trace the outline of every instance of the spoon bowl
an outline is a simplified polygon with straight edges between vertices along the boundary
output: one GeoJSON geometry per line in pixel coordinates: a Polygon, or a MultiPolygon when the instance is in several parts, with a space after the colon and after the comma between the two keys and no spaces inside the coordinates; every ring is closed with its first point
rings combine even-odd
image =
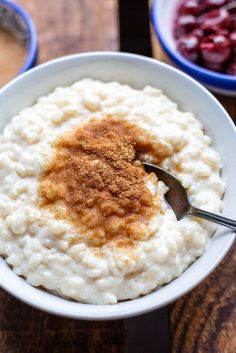
{"type": "Polygon", "coordinates": [[[152,172],[156,174],[157,178],[165,183],[165,184],[169,189],[165,195],[166,200],[173,210],[176,216],[177,220],[179,220],[188,213],[191,207],[186,190],[184,188],[180,182],[178,181],[176,177],[169,172],[157,166],[145,162],[141,162],[148,173],[152,172]]]}

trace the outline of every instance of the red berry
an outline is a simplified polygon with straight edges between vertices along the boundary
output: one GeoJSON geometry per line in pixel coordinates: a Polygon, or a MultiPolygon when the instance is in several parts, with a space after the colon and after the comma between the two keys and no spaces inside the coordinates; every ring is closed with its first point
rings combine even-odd
{"type": "Polygon", "coordinates": [[[181,29],[186,32],[188,32],[194,29],[198,26],[197,20],[194,16],[190,15],[181,15],[177,20],[177,29],[181,29]]]}
{"type": "Polygon", "coordinates": [[[177,48],[180,53],[187,59],[193,62],[197,62],[197,61],[199,57],[199,38],[191,33],[180,38],[177,44],[177,48]]]}
{"type": "Polygon", "coordinates": [[[233,63],[232,61],[227,70],[227,74],[234,75],[236,76],[236,59],[234,59],[233,63]]]}
{"type": "Polygon", "coordinates": [[[225,5],[227,2],[227,0],[205,0],[204,3],[206,9],[211,9],[219,7],[225,5]]]}
{"type": "Polygon", "coordinates": [[[208,63],[215,64],[222,64],[228,60],[230,58],[231,54],[231,47],[229,39],[222,35],[210,35],[206,37],[201,41],[200,46],[201,55],[204,61],[208,63]]]}
{"type": "Polygon", "coordinates": [[[236,48],[236,31],[234,31],[230,33],[229,38],[231,45],[236,48]]]}
{"type": "Polygon", "coordinates": [[[201,29],[205,31],[205,32],[212,33],[216,32],[218,28],[227,28],[230,24],[230,16],[227,10],[223,9],[215,9],[208,12],[203,15],[200,19],[201,25],[200,24],[201,29]]]}
{"type": "Polygon", "coordinates": [[[183,3],[184,4],[180,7],[179,12],[180,14],[187,15],[191,15],[198,16],[201,12],[201,6],[200,6],[198,1],[196,0],[188,0],[183,3]]]}

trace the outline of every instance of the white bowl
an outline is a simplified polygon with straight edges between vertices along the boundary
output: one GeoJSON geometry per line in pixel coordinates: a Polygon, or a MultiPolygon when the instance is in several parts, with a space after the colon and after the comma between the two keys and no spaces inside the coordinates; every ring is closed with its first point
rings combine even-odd
{"type": "MultiPolygon", "coordinates": [[[[179,104],[180,109],[193,112],[202,123],[206,131],[211,137],[216,148],[222,157],[223,165],[223,176],[226,181],[227,187],[225,195],[225,203],[224,214],[230,217],[235,217],[236,181],[236,161],[235,157],[236,143],[236,129],[226,112],[214,97],[198,83],[183,73],[167,65],[145,57],[122,53],[97,52],[64,57],[44,64],[37,67],[17,78],[6,86],[0,93],[0,129],[4,128],[14,115],[24,108],[33,104],[38,97],[46,94],[56,87],[69,85],[73,82],[82,78],[89,77],[106,81],[114,80],[131,85],[136,88],[140,89],[147,85],[152,85],[160,88],[175,101],[179,104]]],[[[31,286],[23,279],[15,275],[13,271],[8,267],[4,260],[0,258],[0,286],[19,299],[40,309],[56,314],[73,318],[93,320],[124,318],[141,314],[162,307],[178,298],[189,291],[202,281],[219,263],[232,245],[234,238],[233,232],[220,227],[210,243],[206,252],[178,278],[152,293],[138,299],[123,302],[113,305],[93,305],[77,303],[63,299],[31,286]]]]}

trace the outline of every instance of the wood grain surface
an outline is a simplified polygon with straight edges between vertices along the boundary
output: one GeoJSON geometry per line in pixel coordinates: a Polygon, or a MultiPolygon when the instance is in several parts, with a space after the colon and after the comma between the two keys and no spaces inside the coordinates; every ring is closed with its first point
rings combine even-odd
{"type": "Polygon", "coordinates": [[[39,1],[35,0],[19,0],[18,3],[24,6],[32,16],[35,23],[38,34],[39,42],[39,52],[38,63],[40,63],[64,55],[72,54],[80,52],[106,50],[117,50],[119,46],[117,24],[117,0],[43,0],[39,1]]]}
{"type": "MultiPolygon", "coordinates": [[[[226,258],[208,278],[194,290],[180,299],[171,306],[171,326],[172,348],[172,353],[236,353],[236,244],[234,244],[226,258]]],[[[217,97],[224,106],[236,124],[236,98],[233,98],[217,95],[217,97]]],[[[159,60],[170,63],[163,52],[154,34],[153,28],[151,29],[152,43],[154,56],[159,60]]]]}
{"type": "MultiPolygon", "coordinates": [[[[122,353],[127,352],[127,340],[125,327],[123,321],[103,322],[85,322],[56,317],[32,308],[18,301],[0,289],[0,353],[42,353],[46,352],[81,353],[122,353]]],[[[236,246],[234,246],[230,253],[209,278],[189,294],[183,297],[171,306],[171,316],[172,353],[236,353],[236,246]]],[[[44,1],[26,0],[17,1],[24,6],[32,16],[35,22],[39,36],[40,49],[38,63],[63,55],[79,52],[97,50],[117,50],[119,46],[117,22],[117,0],[50,0],[44,1]]],[[[233,98],[219,98],[236,121],[236,104],[233,98]]],[[[166,60],[156,40],[153,39],[153,46],[156,57],[166,60]]],[[[159,334],[157,330],[157,340],[159,334]]]]}

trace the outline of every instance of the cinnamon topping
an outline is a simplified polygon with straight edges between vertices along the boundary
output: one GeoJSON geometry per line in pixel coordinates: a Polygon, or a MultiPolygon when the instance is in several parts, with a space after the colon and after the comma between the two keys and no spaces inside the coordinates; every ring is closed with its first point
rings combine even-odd
{"type": "Polygon", "coordinates": [[[119,245],[131,244],[137,239],[143,239],[145,235],[145,226],[155,213],[160,212],[160,205],[155,200],[144,182],[147,175],[140,162],[134,160],[146,154],[152,155],[156,163],[168,155],[168,151],[162,144],[157,142],[148,135],[146,131],[127,121],[110,117],[99,120],[92,120],[83,127],[62,136],[56,141],[54,158],[43,172],[40,180],[39,195],[39,205],[54,212],[58,218],[65,218],[80,228],[90,245],[102,245],[111,239],[116,240],[119,245]]]}

